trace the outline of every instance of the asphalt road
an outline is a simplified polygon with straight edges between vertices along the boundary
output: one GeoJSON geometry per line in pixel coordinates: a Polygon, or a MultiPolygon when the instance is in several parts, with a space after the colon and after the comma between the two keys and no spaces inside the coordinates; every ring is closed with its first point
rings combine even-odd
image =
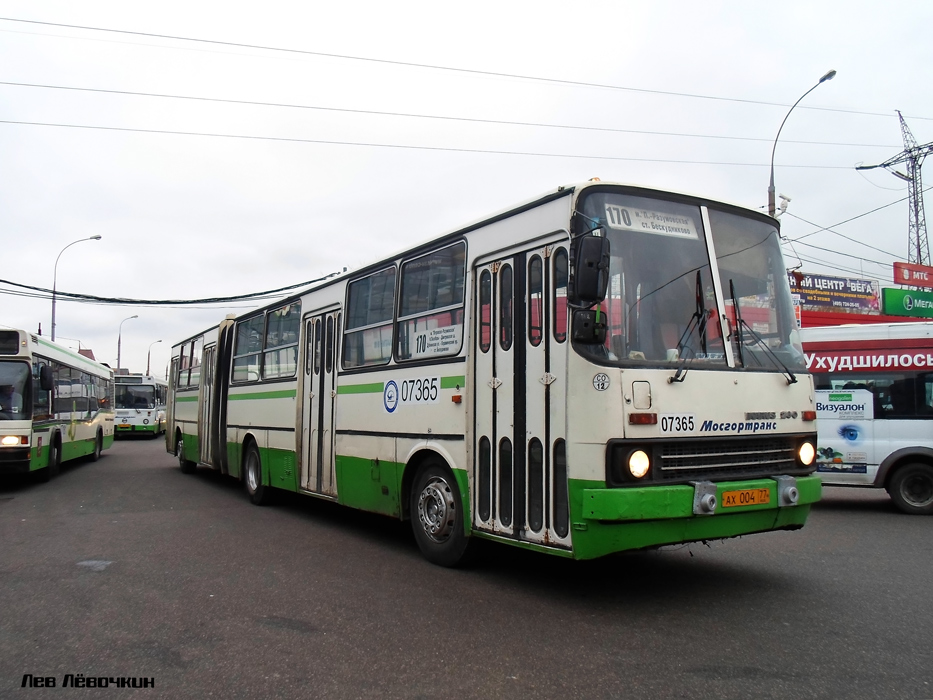
{"type": "Polygon", "coordinates": [[[0,481],[0,697],[317,698],[933,698],[932,518],[899,515],[883,492],[828,489],[805,529],[612,557],[594,562],[572,562],[486,543],[468,570],[446,570],[423,561],[406,524],[287,494],[274,507],[252,507],[237,483],[206,470],[184,476],[160,441],[118,441],[99,462],[76,464],[50,483],[0,481]],[[66,674],[154,679],[154,689],[85,690],[60,687],[66,674]],[[56,678],[56,689],[20,688],[24,674],[56,678]]]}

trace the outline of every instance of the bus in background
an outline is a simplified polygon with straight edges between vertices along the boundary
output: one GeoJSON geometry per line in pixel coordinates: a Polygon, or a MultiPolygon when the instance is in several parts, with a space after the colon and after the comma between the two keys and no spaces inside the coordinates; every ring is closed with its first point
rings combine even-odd
{"type": "Polygon", "coordinates": [[[614,552],[802,527],[821,490],[814,469],[816,428],[811,377],[807,373],[778,239],[778,222],[755,211],[683,194],[593,181],[555,191],[261,309],[232,317],[172,348],[167,446],[186,473],[202,464],[241,479],[252,502],[265,504],[274,488],[297,492],[409,521],[425,558],[443,566],[459,562],[473,538],[484,538],[561,556],[587,560],[614,552]]]}
{"type": "Polygon", "coordinates": [[[167,390],[167,381],[150,376],[139,374],[114,375],[116,416],[115,423],[115,432],[116,436],[143,435],[153,438],[165,431],[165,414],[167,390]]]}
{"type": "Polygon", "coordinates": [[[806,328],[801,330],[808,365],[816,386],[818,422],[817,473],[826,485],[885,488],[899,510],[909,514],[933,514],[933,322],[916,323],[872,324],[806,328]]]}
{"type": "Polygon", "coordinates": [[[57,474],[63,462],[87,456],[94,462],[100,457],[101,451],[111,446],[114,438],[113,375],[110,368],[36,335],[20,330],[0,330],[0,474],[34,474],[44,482],[57,474]]]}

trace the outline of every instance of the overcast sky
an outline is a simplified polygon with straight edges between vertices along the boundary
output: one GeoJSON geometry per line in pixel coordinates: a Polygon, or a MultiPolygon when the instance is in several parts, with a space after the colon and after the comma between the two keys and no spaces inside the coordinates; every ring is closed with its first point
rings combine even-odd
{"type": "MultiPolygon", "coordinates": [[[[428,2],[139,2],[0,0],[0,229],[2,280],[51,289],[56,258],[58,291],[140,299],[204,299],[273,289],[361,265],[567,184],[595,178],[690,192],[765,210],[772,144],[788,108],[832,68],[839,74],[810,93],[787,119],[775,152],[776,190],[792,199],[781,228],[787,239],[807,238],[784,249],[787,264],[809,272],[892,281],[891,262],[908,259],[907,185],[882,169],[857,173],[855,165],[880,163],[904,150],[896,111],[901,109],[918,143],[933,142],[933,95],[927,82],[933,62],[933,4],[921,2],[587,2],[516,1],[428,2]]],[[[150,346],[152,371],[163,375],[172,344],[260,302],[181,308],[87,304],[58,300],[56,338],[66,345],[92,348],[99,360],[116,366],[118,333],[122,322],[122,366],[144,372],[150,346]]],[[[0,283],[0,324],[50,334],[51,301],[11,294],[0,283]]]]}

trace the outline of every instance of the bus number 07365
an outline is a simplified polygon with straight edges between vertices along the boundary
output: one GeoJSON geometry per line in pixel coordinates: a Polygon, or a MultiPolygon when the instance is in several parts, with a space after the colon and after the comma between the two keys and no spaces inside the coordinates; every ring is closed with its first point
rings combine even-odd
{"type": "Polygon", "coordinates": [[[401,401],[404,403],[412,402],[419,403],[433,403],[438,400],[440,380],[438,377],[407,380],[401,381],[401,401]]]}
{"type": "Polygon", "coordinates": [[[661,433],[691,433],[695,431],[696,427],[695,418],[695,414],[669,414],[660,416],[661,429],[661,433]]]}

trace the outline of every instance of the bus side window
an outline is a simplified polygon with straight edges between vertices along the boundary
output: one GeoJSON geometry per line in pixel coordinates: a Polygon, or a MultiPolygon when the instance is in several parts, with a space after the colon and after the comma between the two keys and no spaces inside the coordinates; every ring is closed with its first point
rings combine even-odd
{"type": "Polygon", "coordinates": [[[405,260],[401,265],[396,354],[398,360],[418,359],[460,354],[462,338],[466,246],[462,241],[421,256],[405,260]]]}
{"type": "Polygon", "coordinates": [[[561,343],[565,342],[567,335],[567,326],[568,312],[567,301],[568,279],[568,255],[566,249],[560,248],[553,254],[554,276],[553,290],[554,296],[554,337],[557,342],[561,343]]]}
{"type": "Polygon", "coordinates": [[[529,262],[528,277],[528,326],[529,330],[528,337],[530,344],[535,347],[540,345],[543,335],[544,316],[543,295],[543,276],[542,259],[535,254],[529,262]]]}
{"type": "Polygon", "coordinates": [[[396,270],[393,266],[351,282],[347,285],[347,313],[343,335],[342,363],[344,368],[388,364],[392,354],[392,336],[396,274],[396,270]]]}
{"type": "Polygon", "coordinates": [[[500,314],[499,325],[499,342],[503,350],[509,350],[512,345],[512,306],[513,292],[512,287],[513,283],[512,270],[511,266],[505,264],[500,271],[500,297],[499,310],[500,314]]]}
{"type": "Polygon", "coordinates": [[[50,407],[49,392],[42,390],[40,380],[40,367],[47,366],[47,362],[41,361],[36,364],[32,390],[33,420],[39,420],[48,419],[51,414],[50,407]]]}

